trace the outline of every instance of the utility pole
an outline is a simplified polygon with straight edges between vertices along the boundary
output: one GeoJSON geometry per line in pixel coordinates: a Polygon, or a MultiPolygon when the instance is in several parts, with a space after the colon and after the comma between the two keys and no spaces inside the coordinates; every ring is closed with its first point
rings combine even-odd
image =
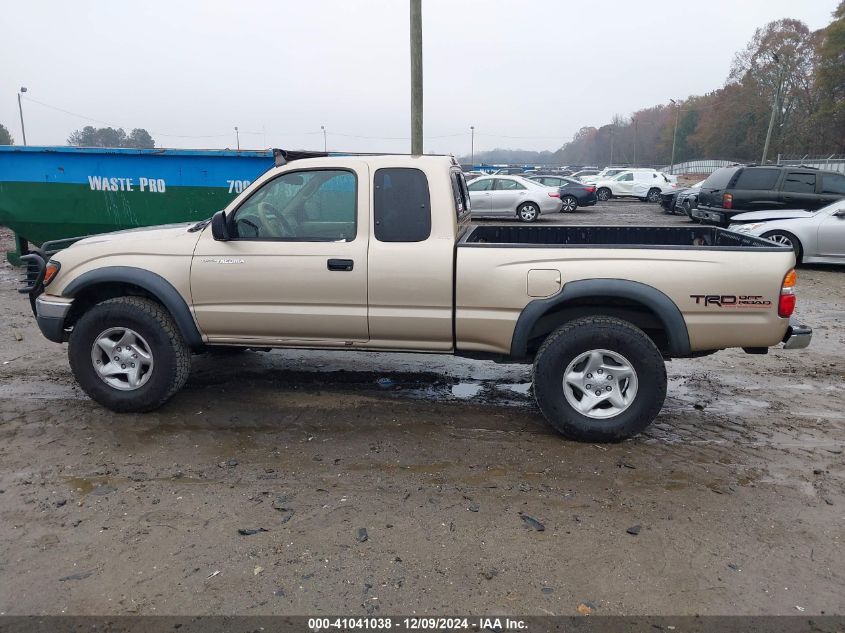
{"type": "Polygon", "coordinates": [[[784,69],[785,65],[780,63],[780,59],[777,53],[772,53],[773,60],[779,67],[777,83],[773,105],[765,142],[761,160],[761,164],[765,165],[771,137],[776,116],[778,110],[783,81],[784,69]]]}
{"type": "Polygon", "coordinates": [[[410,0],[410,36],[411,70],[411,154],[423,154],[423,74],[422,51],[422,19],[421,0],[410,0]]]}
{"type": "Polygon", "coordinates": [[[677,133],[679,118],[680,104],[673,99],[669,99],[675,107],[676,112],[674,128],[673,137],[671,160],[670,175],[674,170],[675,154],[677,133]]]}
{"type": "Polygon", "coordinates": [[[324,152],[327,153],[327,134],[326,129],[324,125],[321,125],[321,128],[324,139],[324,152]]]}
{"type": "Polygon", "coordinates": [[[22,134],[23,141],[23,145],[26,147],[27,143],[25,131],[24,120],[22,111],[21,98],[21,94],[27,92],[27,87],[21,87],[17,95],[17,99],[18,101],[20,118],[22,134]]]}
{"type": "Polygon", "coordinates": [[[638,133],[638,122],[636,118],[633,119],[634,131],[634,135],[633,158],[633,163],[635,167],[638,165],[637,160],[637,155],[638,133]]]}
{"type": "Polygon", "coordinates": [[[613,131],[615,126],[615,122],[614,122],[610,129],[610,150],[609,165],[613,165],[613,131]]]}
{"type": "Polygon", "coordinates": [[[470,125],[471,133],[471,166],[475,165],[474,164],[474,126],[470,125]]]}
{"type": "Polygon", "coordinates": [[[236,133],[236,142],[237,150],[240,151],[239,137],[239,133],[238,126],[236,126],[235,125],[234,130],[236,133]]]}

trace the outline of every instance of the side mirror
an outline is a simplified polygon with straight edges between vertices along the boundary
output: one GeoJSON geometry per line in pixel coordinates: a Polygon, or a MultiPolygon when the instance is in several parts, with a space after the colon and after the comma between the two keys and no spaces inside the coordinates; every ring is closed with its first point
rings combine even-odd
{"type": "Polygon", "coordinates": [[[833,213],[833,216],[842,218],[845,217],[845,208],[842,208],[833,213]]]}
{"type": "Polygon", "coordinates": [[[221,210],[216,213],[212,216],[211,225],[213,239],[216,241],[227,241],[230,239],[229,230],[227,219],[225,212],[221,210]]]}

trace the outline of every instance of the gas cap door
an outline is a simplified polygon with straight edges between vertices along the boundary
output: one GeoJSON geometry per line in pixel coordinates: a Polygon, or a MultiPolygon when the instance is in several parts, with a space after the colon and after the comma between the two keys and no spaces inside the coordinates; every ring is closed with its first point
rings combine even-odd
{"type": "Polygon", "coordinates": [[[527,294],[531,297],[547,297],[557,293],[561,287],[561,274],[559,270],[547,269],[532,269],[528,271],[527,280],[527,294]]]}

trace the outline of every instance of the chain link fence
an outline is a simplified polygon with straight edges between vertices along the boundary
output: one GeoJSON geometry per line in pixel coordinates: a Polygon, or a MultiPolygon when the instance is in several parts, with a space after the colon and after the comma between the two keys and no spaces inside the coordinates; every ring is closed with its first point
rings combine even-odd
{"type": "Polygon", "coordinates": [[[819,155],[784,155],[778,154],[777,161],[777,165],[812,167],[818,169],[845,173],[845,154],[819,155]]]}

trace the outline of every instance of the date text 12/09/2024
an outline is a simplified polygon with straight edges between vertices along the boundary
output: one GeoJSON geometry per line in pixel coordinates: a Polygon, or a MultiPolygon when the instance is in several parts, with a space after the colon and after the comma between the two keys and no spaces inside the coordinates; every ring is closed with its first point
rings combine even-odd
{"type": "Polygon", "coordinates": [[[309,618],[308,627],[311,631],[342,630],[368,630],[372,631],[399,630],[415,631],[420,630],[481,630],[518,631],[527,629],[526,621],[518,618],[480,617],[399,617],[395,618],[387,617],[338,617],[336,618],[309,618]]]}

